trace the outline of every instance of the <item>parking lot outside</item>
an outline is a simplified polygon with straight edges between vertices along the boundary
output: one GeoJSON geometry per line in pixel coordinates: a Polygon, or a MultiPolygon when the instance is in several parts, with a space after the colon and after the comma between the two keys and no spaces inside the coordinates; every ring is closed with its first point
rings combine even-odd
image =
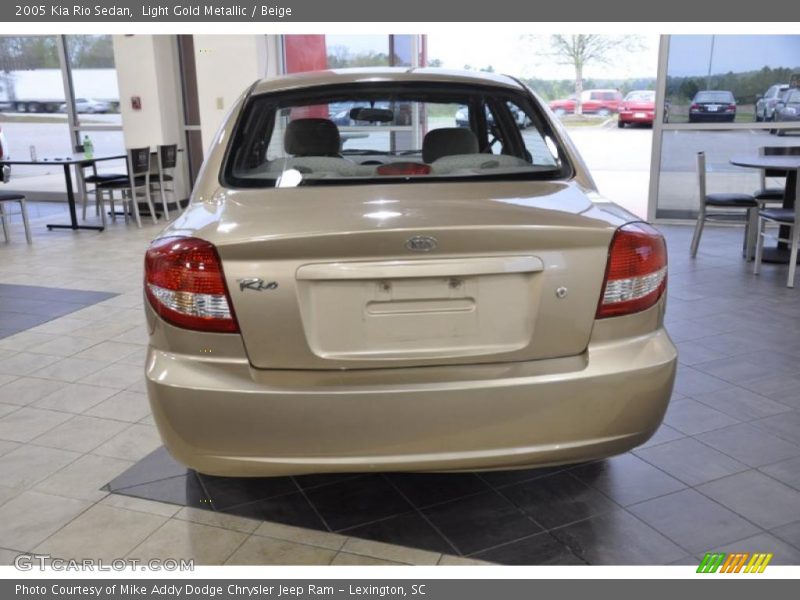
{"type": "MultiPolygon", "coordinates": [[[[570,136],[578,148],[594,177],[600,192],[643,219],[647,216],[647,200],[650,170],[650,156],[652,141],[652,130],[644,127],[617,129],[615,119],[605,121],[599,120],[593,125],[568,128],[570,136]]],[[[38,157],[67,155],[70,151],[66,117],[57,115],[28,115],[16,114],[5,115],[13,120],[0,123],[7,137],[10,155],[28,157],[30,145],[35,146],[38,157]]],[[[63,190],[63,176],[61,166],[56,163],[50,167],[36,166],[14,166],[14,179],[8,189],[55,192],[63,190]]],[[[121,151],[123,147],[121,131],[90,131],[89,133],[97,154],[121,151]]],[[[84,123],[115,123],[119,115],[83,115],[84,123]]],[[[101,169],[113,171],[123,167],[113,163],[103,164],[101,169]]]]}

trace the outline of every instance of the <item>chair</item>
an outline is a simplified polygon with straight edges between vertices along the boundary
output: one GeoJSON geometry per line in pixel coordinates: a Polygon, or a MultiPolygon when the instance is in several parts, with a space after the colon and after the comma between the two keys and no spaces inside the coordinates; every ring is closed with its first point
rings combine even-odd
{"type": "Polygon", "coordinates": [[[781,238],[779,233],[776,237],[779,242],[786,242],[790,244],[789,268],[786,287],[793,288],[798,254],[798,246],[800,246],[800,222],[797,209],[800,205],[800,185],[796,193],[795,208],[764,208],[758,211],[758,235],[753,273],[759,275],[763,252],[764,240],[766,236],[766,223],[773,223],[790,228],[790,238],[781,238]]]}
{"type": "Polygon", "coordinates": [[[150,192],[150,179],[151,157],[149,147],[128,149],[127,157],[128,175],[126,179],[122,179],[96,183],[97,193],[109,191],[111,196],[112,217],[115,221],[115,214],[113,210],[113,192],[121,191],[125,218],[127,222],[128,216],[132,211],[138,227],[141,227],[141,219],[139,209],[139,199],[144,198],[154,224],[158,222],[150,192]]]}
{"type": "Polygon", "coordinates": [[[700,208],[691,245],[690,255],[693,259],[696,255],[703,230],[706,221],[727,222],[744,220],[745,226],[745,234],[743,244],[743,250],[746,258],[751,258],[756,243],[757,219],[758,215],[757,210],[759,205],[753,195],[740,193],[716,193],[708,194],[706,190],[706,158],[704,152],[697,152],[697,170],[700,204],[700,208]],[[708,208],[717,209],[735,209],[724,211],[715,210],[709,213],[708,208]]]}
{"type": "Polygon", "coordinates": [[[174,172],[177,162],[177,145],[162,145],[158,146],[156,166],[158,171],[151,173],[150,186],[152,191],[158,191],[160,196],[165,217],[168,221],[170,219],[169,210],[166,194],[169,193],[172,197],[173,201],[178,204],[175,194],[174,179],[174,172]],[[152,180],[154,174],[158,179],[152,180]]]}
{"type": "MultiPolygon", "coordinates": [[[[32,245],[32,238],[27,211],[25,195],[14,192],[4,192],[0,191],[0,221],[2,225],[4,236],[6,242],[10,242],[10,229],[9,225],[10,217],[14,214],[21,214],[27,243],[32,245]],[[20,213],[5,213],[5,203],[18,203],[20,208],[20,213]]],[[[10,169],[6,167],[2,167],[2,182],[7,183],[10,177],[10,169]]]]}
{"type": "MultiPolygon", "coordinates": [[[[782,202],[784,198],[784,187],[768,187],[767,182],[767,178],[786,178],[786,172],[780,170],[766,169],[760,171],[761,187],[754,192],[753,196],[762,206],[768,202],[782,202]]],[[[763,156],[775,156],[800,155],[800,147],[782,146],[768,146],[759,148],[759,154],[763,156]]]]}
{"type": "MultiPolygon", "coordinates": [[[[96,162],[92,160],[88,160],[77,164],[78,180],[79,187],[82,198],[82,219],[86,220],[88,197],[91,193],[95,195],[95,202],[96,214],[101,217],[104,227],[106,223],[105,214],[102,208],[104,199],[102,195],[109,190],[98,189],[98,183],[127,179],[127,175],[118,173],[101,174],[97,172],[96,162]],[[87,184],[94,185],[93,189],[88,189],[87,184]]],[[[109,197],[111,205],[113,208],[113,197],[109,197]]]]}

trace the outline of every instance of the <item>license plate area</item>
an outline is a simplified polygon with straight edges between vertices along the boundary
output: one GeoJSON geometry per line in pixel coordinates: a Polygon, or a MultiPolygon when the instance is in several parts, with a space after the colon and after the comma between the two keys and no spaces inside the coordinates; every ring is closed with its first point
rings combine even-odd
{"type": "Polygon", "coordinates": [[[397,359],[416,360],[491,355],[518,351],[530,346],[538,303],[536,285],[538,269],[517,272],[444,275],[430,270],[429,276],[413,277],[413,271],[402,272],[403,276],[362,279],[298,279],[298,287],[303,325],[309,347],[318,357],[338,360],[397,359]]]}

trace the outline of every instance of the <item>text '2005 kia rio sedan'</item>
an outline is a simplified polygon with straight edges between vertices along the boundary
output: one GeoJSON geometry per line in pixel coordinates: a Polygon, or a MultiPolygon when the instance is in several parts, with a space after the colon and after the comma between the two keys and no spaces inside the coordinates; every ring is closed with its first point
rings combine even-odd
{"type": "Polygon", "coordinates": [[[513,78],[425,69],[311,72],[256,83],[242,95],[217,135],[186,211],[160,234],[147,251],[145,265],[146,313],[151,336],[145,374],[153,413],[165,445],[177,459],[200,472],[239,477],[346,471],[440,471],[514,468],[575,462],[621,453],[647,440],[660,424],[671,394],[677,353],[663,326],[667,264],[665,241],[655,229],[596,194],[590,175],[559,124],[531,91],[513,78]],[[335,125],[330,114],[350,105],[348,124],[335,125]],[[457,127],[455,114],[467,106],[468,126],[457,127]],[[520,128],[516,112],[527,114],[525,130],[520,128]]]}

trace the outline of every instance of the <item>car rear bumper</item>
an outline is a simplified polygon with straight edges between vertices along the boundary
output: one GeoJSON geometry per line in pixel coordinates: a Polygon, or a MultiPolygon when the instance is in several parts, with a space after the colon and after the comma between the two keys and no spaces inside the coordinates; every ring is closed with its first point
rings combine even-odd
{"type": "Polygon", "coordinates": [[[733,122],[735,119],[736,113],[727,113],[723,112],[721,113],[689,113],[689,122],[733,122]]]}
{"type": "Polygon", "coordinates": [[[591,344],[585,353],[576,357],[517,363],[348,371],[266,371],[251,368],[247,361],[187,356],[150,348],[146,368],[148,392],[156,424],[169,451],[183,463],[203,473],[233,476],[268,476],[305,473],[363,471],[434,471],[511,468],[577,462],[621,453],[646,441],[658,429],[670,398],[676,368],[676,350],[664,329],[646,335],[591,344]]]}
{"type": "Polygon", "coordinates": [[[654,113],[645,111],[621,111],[619,114],[619,121],[627,123],[644,123],[651,124],[654,120],[654,113]]]}

